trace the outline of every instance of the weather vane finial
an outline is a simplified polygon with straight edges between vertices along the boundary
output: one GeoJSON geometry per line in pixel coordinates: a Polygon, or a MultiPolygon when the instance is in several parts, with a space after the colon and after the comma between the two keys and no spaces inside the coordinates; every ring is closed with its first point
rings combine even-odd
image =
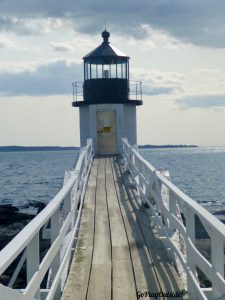
{"type": "Polygon", "coordinates": [[[108,39],[109,39],[110,34],[106,29],[102,32],[103,42],[104,43],[108,44],[109,43],[108,39]]]}

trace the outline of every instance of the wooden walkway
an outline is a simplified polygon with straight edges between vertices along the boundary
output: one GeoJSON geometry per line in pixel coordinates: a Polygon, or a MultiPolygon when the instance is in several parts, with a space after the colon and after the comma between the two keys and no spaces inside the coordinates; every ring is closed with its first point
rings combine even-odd
{"type": "MultiPolygon", "coordinates": [[[[72,261],[70,271],[61,300],[135,300],[139,294],[148,291],[151,293],[168,292],[176,292],[182,290],[180,282],[176,272],[161,242],[157,237],[151,224],[147,209],[142,205],[137,192],[130,180],[129,176],[120,160],[119,156],[115,157],[103,157],[94,159],[87,187],[84,204],[76,252],[72,261]]],[[[158,299],[184,299],[181,297],[158,297],[158,299]]],[[[138,299],[157,299],[156,298],[147,296],[138,299]]]]}

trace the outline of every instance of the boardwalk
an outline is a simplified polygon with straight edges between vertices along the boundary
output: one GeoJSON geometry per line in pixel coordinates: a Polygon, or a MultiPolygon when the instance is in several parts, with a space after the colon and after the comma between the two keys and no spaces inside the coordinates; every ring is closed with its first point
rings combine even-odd
{"type": "MultiPolygon", "coordinates": [[[[119,158],[120,157],[103,157],[94,159],[86,191],[78,241],[76,251],[71,266],[70,271],[61,300],[90,300],[127,299],[132,300],[137,299],[137,291],[143,292],[148,291],[152,293],[161,292],[174,292],[181,291],[182,289],[178,276],[162,244],[150,223],[149,215],[138,197],[138,193],[129,178],[129,176],[119,158]]],[[[159,299],[173,299],[169,297],[162,297],[159,299]]],[[[148,297],[143,299],[155,299],[155,297],[148,297]]]]}

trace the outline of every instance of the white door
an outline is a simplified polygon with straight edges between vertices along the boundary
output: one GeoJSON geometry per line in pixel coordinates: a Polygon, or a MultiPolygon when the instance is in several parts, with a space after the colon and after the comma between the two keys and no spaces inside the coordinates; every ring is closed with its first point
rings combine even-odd
{"type": "Polygon", "coordinates": [[[97,154],[101,155],[110,154],[116,154],[117,152],[117,138],[116,117],[116,112],[114,111],[97,111],[97,154]]]}

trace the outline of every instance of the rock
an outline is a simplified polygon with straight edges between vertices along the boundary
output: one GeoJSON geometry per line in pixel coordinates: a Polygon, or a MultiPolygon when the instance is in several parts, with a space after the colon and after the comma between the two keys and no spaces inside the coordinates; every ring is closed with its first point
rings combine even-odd
{"type": "MultiPolygon", "coordinates": [[[[8,226],[14,223],[19,223],[26,224],[35,216],[24,213],[21,213],[18,208],[12,205],[0,205],[0,226],[4,226],[2,227],[8,226]]],[[[0,246],[1,248],[1,244],[0,246]]]]}
{"type": "Polygon", "coordinates": [[[29,202],[29,206],[37,208],[37,214],[39,214],[46,206],[46,204],[42,202],[29,202]]]}
{"type": "MultiPolygon", "coordinates": [[[[20,212],[18,208],[12,205],[0,205],[0,251],[4,247],[35,217],[36,216],[25,213],[20,212]]],[[[18,257],[8,268],[0,277],[0,283],[7,285],[19,261],[20,257],[18,257]]],[[[26,267],[24,264],[18,277],[13,287],[16,288],[26,288],[26,267]]],[[[41,235],[40,236],[40,255],[42,260],[50,245],[50,240],[42,240],[41,235]]],[[[31,206],[37,207],[39,213],[45,206],[45,204],[40,202],[31,204],[31,206]]]]}

